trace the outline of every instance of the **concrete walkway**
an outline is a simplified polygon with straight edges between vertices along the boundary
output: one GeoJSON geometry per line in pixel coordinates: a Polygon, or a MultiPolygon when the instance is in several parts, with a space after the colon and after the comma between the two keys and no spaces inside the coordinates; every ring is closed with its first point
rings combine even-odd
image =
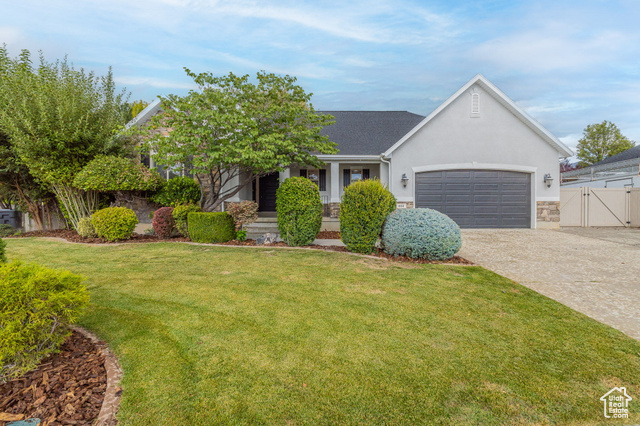
{"type": "Polygon", "coordinates": [[[562,230],[462,230],[463,246],[460,255],[470,260],[619,330],[640,341],[640,230],[619,228],[567,228],[562,230]]]}

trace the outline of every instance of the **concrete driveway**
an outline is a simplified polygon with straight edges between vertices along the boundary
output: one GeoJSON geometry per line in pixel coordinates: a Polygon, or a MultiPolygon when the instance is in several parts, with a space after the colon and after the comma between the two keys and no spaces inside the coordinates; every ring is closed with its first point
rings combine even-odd
{"type": "Polygon", "coordinates": [[[462,230],[463,246],[460,255],[486,268],[498,273],[608,325],[613,327],[640,341],[640,230],[625,228],[564,228],[560,230],[462,230]]]}

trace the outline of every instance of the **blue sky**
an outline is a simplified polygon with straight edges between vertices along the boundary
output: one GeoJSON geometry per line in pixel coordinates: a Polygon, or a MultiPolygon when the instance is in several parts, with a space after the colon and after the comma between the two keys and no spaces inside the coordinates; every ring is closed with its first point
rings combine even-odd
{"type": "Polygon", "coordinates": [[[149,101],[162,94],[183,94],[194,87],[182,69],[186,66],[195,72],[253,74],[260,70],[296,76],[305,90],[315,93],[312,102],[317,110],[405,110],[426,115],[476,74],[481,72],[530,114],[573,149],[587,124],[608,120],[616,123],[626,136],[640,143],[640,1],[519,1],[515,0],[455,1],[358,0],[348,1],[152,0],[124,1],[120,0],[44,1],[5,2],[0,13],[0,43],[6,43],[12,55],[17,55],[21,49],[42,50],[49,60],[67,55],[74,65],[102,73],[111,65],[118,84],[131,92],[131,100],[142,99],[149,101]]]}

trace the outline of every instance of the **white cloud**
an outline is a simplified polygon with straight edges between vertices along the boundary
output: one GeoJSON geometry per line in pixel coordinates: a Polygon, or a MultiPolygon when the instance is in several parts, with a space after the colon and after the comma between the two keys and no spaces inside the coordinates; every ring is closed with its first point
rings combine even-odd
{"type": "Polygon", "coordinates": [[[493,64],[502,68],[530,73],[560,70],[582,70],[586,67],[606,65],[615,57],[621,45],[628,42],[628,35],[615,31],[594,32],[587,35],[581,34],[572,34],[563,28],[559,28],[555,25],[549,25],[532,31],[506,35],[486,41],[473,50],[473,55],[476,60],[493,64]]]}

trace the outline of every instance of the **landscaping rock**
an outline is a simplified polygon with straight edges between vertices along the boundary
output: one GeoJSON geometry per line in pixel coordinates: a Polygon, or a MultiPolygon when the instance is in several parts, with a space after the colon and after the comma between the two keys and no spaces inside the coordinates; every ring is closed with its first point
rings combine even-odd
{"type": "Polygon", "coordinates": [[[256,240],[256,244],[261,245],[265,245],[272,244],[276,242],[279,234],[275,234],[267,233],[260,237],[256,240]]]}

